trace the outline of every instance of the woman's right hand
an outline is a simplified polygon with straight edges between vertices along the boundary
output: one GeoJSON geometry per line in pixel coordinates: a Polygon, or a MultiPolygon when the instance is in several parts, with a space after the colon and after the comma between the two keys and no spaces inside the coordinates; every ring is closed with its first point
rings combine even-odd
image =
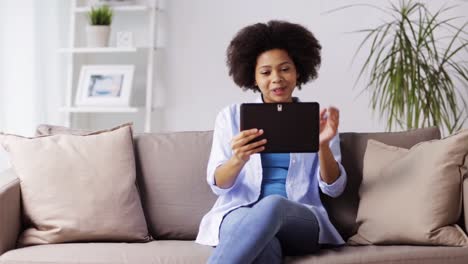
{"type": "Polygon", "coordinates": [[[262,140],[250,143],[251,141],[264,133],[263,129],[259,129],[253,128],[255,129],[251,129],[242,131],[233,138],[231,144],[232,149],[234,154],[233,158],[240,162],[244,164],[248,161],[251,155],[262,151],[266,148],[264,146],[267,141],[266,139],[262,139],[262,140]]]}
{"type": "Polygon", "coordinates": [[[253,129],[245,130],[234,136],[231,142],[231,147],[234,154],[228,161],[216,168],[214,175],[215,179],[215,184],[219,187],[224,189],[229,188],[233,185],[238,175],[247,161],[248,161],[251,155],[262,151],[266,148],[263,146],[266,142],[266,139],[261,140],[256,142],[248,143],[252,140],[263,134],[263,130],[253,129]]]}

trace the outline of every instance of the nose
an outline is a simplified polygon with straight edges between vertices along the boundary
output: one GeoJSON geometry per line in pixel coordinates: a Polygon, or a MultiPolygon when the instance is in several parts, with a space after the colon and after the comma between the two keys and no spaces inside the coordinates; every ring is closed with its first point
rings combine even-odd
{"type": "Polygon", "coordinates": [[[273,83],[279,83],[284,80],[284,79],[280,72],[278,71],[273,71],[272,74],[272,79],[273,83]]]}

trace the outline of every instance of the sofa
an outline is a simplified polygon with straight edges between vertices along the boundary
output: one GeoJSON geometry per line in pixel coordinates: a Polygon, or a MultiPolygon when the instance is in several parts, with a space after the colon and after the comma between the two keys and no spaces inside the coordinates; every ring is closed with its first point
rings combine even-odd
{"type": "MultiPolygon", "coordinates": [[[[205,263],[213,248],[194,243],[200,220],[217,199],[206,182],[206,167],[212,140],[212,131],[200,131],[198,132],[184,132],[139,134],[134,136],[134,145],[137,164],[137,184],[148,228],[154,240],[144,243],[132,243],[97,241],[41,245],[17,248],[17,240],[23,226],[20,183],[12,168],[0,174],[0,264],[17,264],[38,263],[42,264],[75,263],[85,264],[150,263],[205,263]]],[[[359,202],[359,188],[362,178],[364,152],[368,139],[374,139],[387,144],[408,148],[419,142],[441,138],[438,128],[427,128],[403,132],[367,133],[340,133],[342,157],[342,163],[348,174],[348,184],[343,194],[339,198],[321,197],[327,209],[331,220],[345,240],[357,232],[356,218],[359,202]]],[[[326,247],[317,254],[297,257],[286,257],[285,263],[345,263],[349,264],[366,263],[413,263],[451,263],[456,264],[468,263],[468,247],[392,245],[349,246],[326,247]]],[[[464,179],[464,211],[461,215],[459,225],[466,231],[468,224],[468,179],[464,179]]],[[[65,130],[56,130],[52,127],[42,127],[40,133],[71,133],[65,130]]]]}

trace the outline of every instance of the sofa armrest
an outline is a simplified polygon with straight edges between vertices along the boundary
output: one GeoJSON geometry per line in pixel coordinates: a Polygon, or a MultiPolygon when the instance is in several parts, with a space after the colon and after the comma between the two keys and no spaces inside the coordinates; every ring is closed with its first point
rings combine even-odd
{"type": "Polygon", "coordinates": [[[9,250],[13,249],[15,247],[21,226],[20,195],[20,183],[12,169],[10,169],[0,173],[0,255],[9,250]]]}

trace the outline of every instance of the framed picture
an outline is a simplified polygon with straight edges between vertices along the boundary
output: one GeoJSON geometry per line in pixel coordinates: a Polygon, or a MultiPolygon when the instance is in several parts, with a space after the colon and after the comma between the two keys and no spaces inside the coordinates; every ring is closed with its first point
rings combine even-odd
{"type": "Polygon", "coordinates": [[[131,93],[131,89],[133,81],[134,65],[83,65],[81,69],[75,100],[75,104],[78,106],[116,106],[120,107],[125,106],[129,106],[131,93]]]}

